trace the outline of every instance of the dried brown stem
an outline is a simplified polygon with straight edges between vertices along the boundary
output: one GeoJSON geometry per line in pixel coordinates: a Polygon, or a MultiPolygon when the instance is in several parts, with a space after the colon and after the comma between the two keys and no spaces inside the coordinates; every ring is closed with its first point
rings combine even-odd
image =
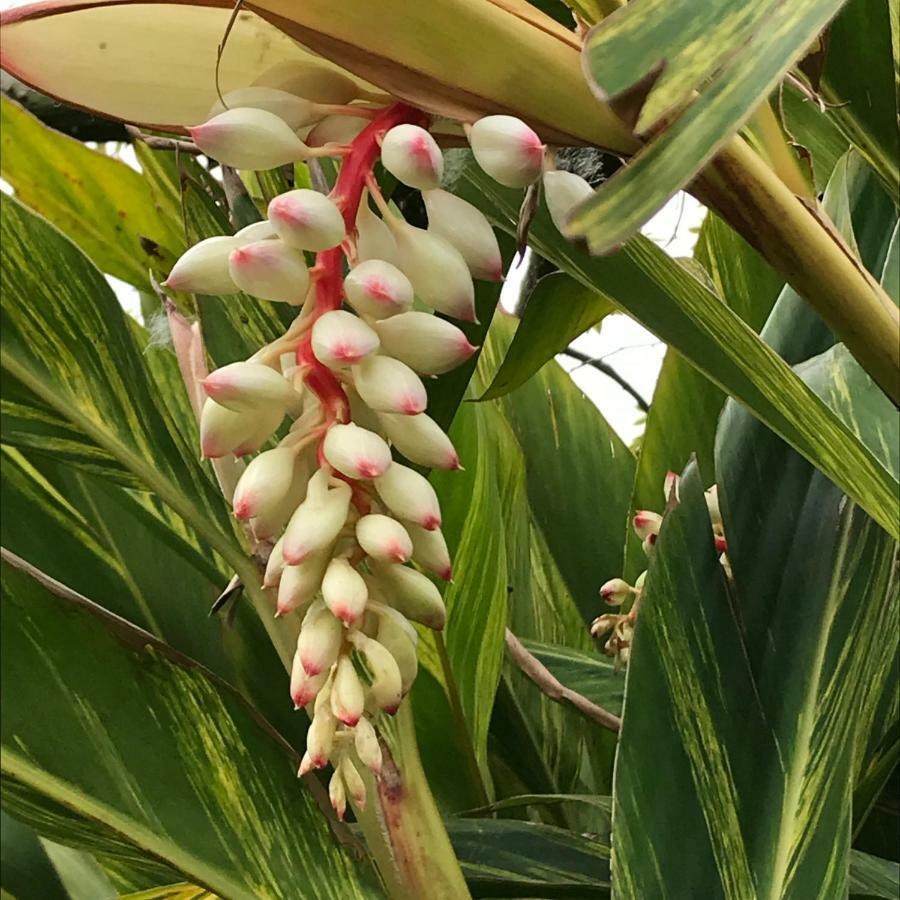
{"type": "Polygon", "coordinates": [[[135,126],[126,124],[124,129],[133,140],[141,141],[151,149],[177,151],[192,155],[202,155],[203,151],[193,142],[148,135],[135,126]]]}

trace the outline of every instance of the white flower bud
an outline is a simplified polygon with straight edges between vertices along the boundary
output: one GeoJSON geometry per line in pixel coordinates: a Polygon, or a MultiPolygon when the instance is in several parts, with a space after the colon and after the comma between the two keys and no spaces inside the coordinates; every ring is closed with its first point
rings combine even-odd
{"type": "Polygon", "coordinates": [[[381,146],[381,160],[383,167],[405,185],[422,190],[429,190],[439,187],[443,174],[443,157],[439,147],[429,132],[419,126],[410,124],[401,124],[392,128],[385,134],[381,146]]]}
{"type": "Polygon", "coordinates": [[[424,385],[415,372],[404,363],[389,356],[373,355],[352,368],[353,383],[360,397],[370,408],[379,412],[395,413],[403,415],[415,415],[421,413],[427,407],[427,393],[424,385]]]}
{"type": "Polygon", "coordinates": [[[264,219],[246,226],[235,233],[234,239],[241,245],[272,239],[277,236],[275,230],[272,225],[267,219],[264,219]]]}
{"type": "Polygon", "coordinates": [[[339,769],[335,769],[329,782],[329,799],[332,806],[339,821],[343,821],[346,811],[347,801],[345,785],[339,769]]]}
{"type": "Polygon", "coordinates": [[[352,383],[345,383],[344,391],[350,405],[350,419],[361,427],[378,434],[382,434],[382,428],[376,414],[361,398],[352,383]]]}
{"type": "Polygon", "coordinates": [[[374,213],[369,206],[366,191],[363,192],[356,220],[357,238],[357,258],[359,262],[375,259],[397,264],[397,249],[396,242],[389,226],[374,213]]]}
{"type": "Polygon", "coordinates": [[[674,488],[675,495],[675,499],[679,500],[679,492],[678,494],[680,478],[678,474],[672,471],[667,471],[664,481],[664,499],[667,504],[674,488]]]}
{"type": "Polygon", "coordinates": [[[428,217],[428,230],[442,237],[457,249],[464,259],[473,278],[490,281],[501,281],[503,277],[503,264],[499,246],[492,227],[482,212],[470,203],[446,191],[432,190],[422,194],[428,217]]]}
{"type": "Polygon", "coordinates": [[[307,748],[313,768],[321,768],[327,765],[329,757],[332,753],[336,726],[336,720],[329,707],[317,708],[307,733],[307,748]]]}
{"type": "Polygon", "coordinates": [[[347,625],[355,623],[364,613],[368,596],[368,592],[365,582],[359,572],[344,558],[335,558],[329,562],[321,586],[323,601],[335,617],[347,625]]]}
{"type": "Polygon", "coordinates": [[[543,176],[544,197],[549,213],[554,224],[559,231],[563,232],[567,216],[574,208],[593,194],[593,189],[584,178],[574,173],[561,171],[547,171],[543,176]]]}
{"type": "Polygon", "coordinates": [[[380,773],[382,766],[382,754],[375,729],[367,718],[361,717],[354,729],[354,744],[357,754],[364,765],[376,774],[380,773]]]}
{"type": "Polygon", "coordinates": [[[465,260],[457,249],[441,236],[398,221],[393,230],[401,270],[406,274],[422,302],[434,309],[447,315],[466,321],[476,321],[474,298],[474,286],[465,260]]]}
{"type": "Polygon", "coordinates": [[[244,361],[232,363],[215,370],[203,380],[204,391],[217,403],[238,412],[263,405],[283,409],[297,400],[298,395],[288,381],[278,372],[266,365],[244,361]]]}
{"type": "Polygon", "coordinates": [[[219,404],[207,397],[202,408],[200,418],[200,432],[201,450],[203,458],[220,458],[231,452],[249,437],[254,431],[258,423],[258,415],[250,410],[235,411],[219,404]]]}
{"type": "Polygon", "coordinates": [[[601,597],[608,605],[615,606],[619,606],[627,600],[630,595],[634,592],[632,587],[621,578],[615,578],[608,581],[602,585],[599,591],[601,597]]]}
{"type": "Polygon", "coordinates": [[[412,542],[412,558],[417,564],[446,581],[450,581],[452,577],[452,565],[446,542],[440,529],[427,530],[413,523],[409,523],[407,529],[412,542]]]}
{"type": "Polygon", "coordinates": [[[417,634],[410,624],[401,613],[390,607],[384,607],[379,610],[378,628],[376,634],[376,640],[389,651],[397,663],[401,676],[403,694],[408,693],[417,675],[417,634]]]}
{"type": "Polygon", "coordinates": [[[235,284],[245,292],[261,299],[298,305],[305,299],[309,286],[309,275],[302,253],[279,240],[262,240],[233,249],[229,257],[229,270],[235,284]]]}
{"type": "Polygon", "coordinates": [[[346,115],[334,115],[322,119],[306,136],[305,141],[309,147],[320,147],[330,143],[345,145],[351,143],[366,126],[370,123],[371,119],[346,115]]]}
{"type": "Polygon", "coordinates": [[[251,415],[255,420],[254,427],[232,452],[236,458],[255,453],[271,438],[284,418],[284,409],[282,405],[270,404],[266,406],[262,405],[255,409],[248,408],[244,411],[251,415]]]}
{"type": "Polygon", "coordinates": [[[314,676],[309,676],[304,669],[300,660],[299,653],[295,653],[291,669],[290,688],[290,694],[296,708],[303,708],[315,698],[327,680],[328,672],[322,672],[314,676]]]}
{"type": "Polygon", "coordinates": [[[229,270],[229,255],[238,245],[236,238],[227,236],[218,236],[205,239],[192,246],[180,256],[172,268],[163,286],[174,291],[213,295],[232,294],[237,293],[239,289],[234,283],[229,270]]]}
{"type": "Polygon", "coordinates": [[[280,538],[273,547],[268,558],[263,580],[263,587],[269,588],[277,586],[280,580],[285,564],[282,551],[283,543],[283,538],[280,538]]]}
{"type": "Polygon", "coordinates": [[[368,479],[380,477],[390,467],[392,460],[390,449],[386,443],[379,435],[353,424],[332,424],[325,437],[322,448],[323,455],[330,465],[351,479],[368,479]]]}
{"type": "Polygon", "coordinates": [[[469,142],[478,165],[494,180],[507,187],[522,188],[536,181],[540,176],[543,163],[544,147],[538,135],[520,119],[506,115],[492,115],[480,119],[474,123],[469,134],[469,142]]]}
{"type": "Polygon", "coordinates": [[[370,692],[377,707],[391,715],[396,713],[403,695],[401,674],[397,662],[387,648],[360,632],[354,632],[349,638],[355,648],[365,656],[367,667],[372,677],[370,692]]]}
{"type": "Polygon", "coordinates": [[[315,322],[312,329],[311,344],[313,352],[318,360],[329,367],[334,368],[355,364],[378,349],[380,343],[378,335],[359,317],[345,310],[332,310],[321,315],[315,322]]]}
{"type": "Polygon", "coordinates": [[[232,502],[234,514],[239,519],[248,519],[259,515],[266,508],[278,504],[288,493],[292,485],[296,454],[291,448],[276,448],[261,453],[252,460],[242,474],[236,486],[232,502]]]}
{"type": "Polygon", "coordinates": [[[378,562],[395,563],[403,563],[409,560],[413,551],[413,543],[405,527],[394,518],[379,514],[369,514],[360,518],[356,525],[356,537],[360,546],[368,556],[378,562]]]}
{"type": "Polygon", "coordinates": [[[722,528],[723,522],[719,505],[717,485],[714,485],[705,492],[705,498],[709,514],[713,527],[718,529],[722,528]]]}
{"type": "Polygon", "coordinates": [[[307,99],[277,88],[255,85],[236,89],[223,95],[222,100],[217,100],[210,110],[208,116],[212,118],[229,109],[240,108],[249,108],[265,110],[285,121],[294,131],[321,118],[322,114],[316,104],[307,99]]]}
{"type": "Polygon", "coordinates": [[[379,413],[379,418],[389,439],[396,448],[411,461],[430,468],[456,470],[461,468],[458,454],[449,438],[436,422],[424,413],[416,415],[402,415],[387,413],[379,413]]]}
{"type": "Polygon", "coordinates": [[[281,532],[295,510],[305,497],[310,468],[306,458],[302,453],[294,459],[292,480],[288,490],[277,503],[265,506],[259,514],[255,515],[251,522],[254,537],[259,541],[270,539],[281,532]]]}
{"type": "Polygon", "coordinates": [[[426,375],[439,375],[451,370],[470,358],[477,348],[470,343],[463,332],[452,323],[431,314],[418,311],[409,311],[372,324],[380,338],[382,352],[405,363],[418,373],[426,375]]]}
{"type": "Polygon", "coordinates": [[[303,250],[319,252],[338,246],[344,239],[346,232],[342,214],[335,203],[320,192],[309,189],[297,189],[278,195],[270,202],[267,210],[268,218],[280,238],[289,246],[303,250]]]}
{"type": "Polygon", "coordinates": [[[300,778],[310,773],[314,768],[311,756],[307,750],[301,759],[301,762],[298,768],[297,777],[300,778]]]}
{"type": "Polygon", "coordinates": [[[344,288],[347,300],[358,313],[380,319],[409,310],[413,304],[414,294],[412,285],[404,273],[390,263],[379,259],[369,259],[358,264],[347,276],[344,281],[344,288]]]}
{"type": "Polygon", "coordinates": [[[342,484],[328,491],[323,498],[313,495],[311,482],[307,498],[300,504],[290,520],[285,531],[283,549],[285,561],[290,565],[298,565],[310,556],[327,548],[335,541],[346,521],[352,492],[349,485],[342,484]]]}
{"type": "Polygon", "coordinates": [[[276,615],[280,616],[310,604],[321,587],[329,558],[327,552],[320,552],[312,555],[298,565],[287,565],[283,566],[279,584],[276,615]]]}
{"type": "Polygon", "coordinates": [[[424,477],[412,469],[394,462],[384,475],[374,481],[375,488],[383,501],[398,518],[413,522],[428,530],[439,528],[441,524],[440,506],[434,489],[424,477]]]}
{"type": "Polygon", "coordinates": [[[202,151],[224,165],[239,169],[265,170],[306,159],[308,149],[285,121],[273,113],[265,110],[245,107],[230,109],[197,126],[188,129],[194,141],[202,151]]]}
{"type": "Polygon", "coordinates": [[[348,756],[344,756],[339,763],[339,771],[347,792],[358,810],[364,810],[367,798],[367,794],[364,782],[355,765],[348,756]]]}
{"type": "Polygon", "coordinates": [[[283,61],[268,69],[252,83],[258,86],[273,87],[318,103],[343,105],[361,96],[359,85],[345,74],[325,64],[320,64],[310,61],[283,61]]]}
{"type": "Polygon", "coordinates": [[[331,708],[334,715],[339,721],[348,726],[355,726],[361,718],[365,702],[364,690],[349,655],[342,655],[338,660],[331,693],[331,708]]]}
{"type": "Polygon", "coordinates": [[[634,530],[638,537],[645,541],[649,537],[658,535],[662,519],[660,515],[651,511],[642,510],[637,512],[633,518],[633,524],[634,530]]]}
{"type": "Polygon", "coordinates": [[[340,621],[326,608],[322,606],[310,616],[305,619],[301,628],[298,640],[297,649],[303,667],[309,676],[316,675],[329,669],[337,658],[343,640],[344,630],[340,621]]]}
{"type": "Polygon", "coordinates": [[[435,585],[423,574],[404,565],[379,565],[376,569],[376,580],[382,587],[386,596],[390,598],[391,604],[405,616],[434,630],[442,630],[446,620],[446,610],[440,593],[435,585]]]}

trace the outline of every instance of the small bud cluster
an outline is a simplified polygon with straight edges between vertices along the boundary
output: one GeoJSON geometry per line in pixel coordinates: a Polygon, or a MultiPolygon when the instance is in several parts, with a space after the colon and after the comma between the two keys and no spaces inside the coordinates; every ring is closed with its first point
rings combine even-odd
{"type": "MultiPolygon", "coordinates": [[[[302,615],[290,686],[293,702],[312,716],[300,773],[333,764],[330,799],[341,817],[349,797],[360,808],[367,797],[359,765],[379,774],[383,758],[375,727],[380,713],[394,714],[415,680],[417,633],[410,622],[441,630],[447,616],[440,592],[430,576],[449,581],[452,571],[436,492],[419,472],[394,460],[392,449],[424,468],[460,469],[460,459],[449,437],[426,412],[428,398],[423,378],[449,372],[477,350],[449,318],[476,321],[474,279],[501,280],[502,260],[494,232],[478,208],[440,189],[444,158],[419,111],[398,105],[379,110],[345,105],[359,95],[356,86],[313,71],[294,73],[282,68],[255,84],[225,95],[207,122],[190,131],[200,147],[227,165],[259,170],[310,157],[313,144],[343,159],[338,179],[330,196],[306,189],[290,190],[269,202],[266,220],[232,235],[210,238],[189,249],[174,266],[165,285],[175,290],[211,294],[247,293],[258,298],[299,306],[299,314],[284,335],[249,358],[217,369],[202,382],[207,398],[200,421],[202,454],[207,458],[254,455],[242,472],[232,497],[233,511],[257,541],[272,542],[263,584],[277,592],[276,615],[302,615]],[[422,190],[429,228],[411,226],[388,207],[371,172],[377,158],[403,184],[422,190]],[[269,449],[264,448],[288,419],[288,432],[269,449]],[[317,253],[315,266],[308,270],[304,252],[317,253]],[[371,196],[382,215],[369,208],[371,196]]],[[[536,134],[519,120],[493,115],[471,127],[470,138],[478,163],[505,185],[524,186],[541,176],[544,148],[536,134]]]]}
{"type": "MultiPolygon", "coordinates": [[[[620,578],[613,578],[601,586],[599,593],[606,604],[612,607],[619,607],[631,599],[630,609],[624,613],[610,613],[599,616],[591,624],[591,633],[596,639],[609,634],[604,647],[604,653],[613,657],[617,668],[627,664],[635,625],[647,570],[641,573],[632,586],[620,578]]],[[[649,510],[640,510],[632,517],[632,527],[642,542],[642,548],[648,557],[652,555],[664,516],[649,510]]],[[[716,549],[720,555],[720,563],[728,569],[727,548],[718,502],[717,485],[713,486],[704,493],[711,521],[716,549]]],[[[667,502],[678,502],[679,475],[668,471],[664,484],[664,495],[667,502]]]]}

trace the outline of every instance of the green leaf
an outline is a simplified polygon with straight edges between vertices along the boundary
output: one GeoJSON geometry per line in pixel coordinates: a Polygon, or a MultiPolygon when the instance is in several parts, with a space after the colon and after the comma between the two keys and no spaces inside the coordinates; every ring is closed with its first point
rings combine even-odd
{"type": "Polygon", "coordinates": [[[506,798],[483,807],[464,811],[460,816],[473,817],[495,812],[518,808],[563,803],[581,803],[601,809],[607,813],[611,812],[611,798],[599,795],[573,794],[526,794],[506,798]]]}
{"type": "MultiPolygon", "coordinates": [[[[676,83],[675,99],[687,99],[687,90],[700,76],[707,80],[687,108],[648,142],[627,165],[571,214],[566,231],[572,237],[584,237],[593,253],[605,253],[622,244],[663,204],[693,178],[746,121],[842,5],[843,0],[796,0],[788,4],[772,0],[748,6],[735,0],[723,0],[703,5],[718,28],[702,37],[703,54],[698,54],[693,29],[679,31],[675,16],[691,16],[702,28],[703,20],[691,2],[665,3],[644,0],[627,6],[625,15],[611,16],[609,28],[600,23],[587,39],[587,68],[596,85],[608,94],[609,73],[624,67],[629,85],[651,70],[635,48],[645,48],[659,59],[659,31],[666,33],[666,42],[684,40],[684,60],[696,61],[699,72],[690,68],[683,84],[676,83]],[[722,64],[713,72],[714,55],[722,52],[722,64]],[[627,60],[636,58],[641,65],[633,71],[627,60]],[[736,19],[742,27],[732,27],[736,19]]],[[[669,94],[655,104],[652,94],[636,125],[639,132],[669,107],[669,94]]],[[[672,81],[684,67],[673,66],[672,81]]]]}
{"type": "Polygon", "coordinates": [[[490,385],[479,399],[484,400],[500,397],[520,386],[558,353],[564,350],[574,339],[615,309],[608,298],[591,291],[565,274],[553,273],[539,280],[529,296],[514,337],[501,366],[490,385]]]}
{"type": "MultiPolygon", "coordinates": [[[[641,236],[633,239],[620,252],[605,258],[594,258],[563,240],[542,210],[532,223],[529,240],[536,251],[584,284],[602,293],[673,347],[724,390],[742,402],[759,418],[823,471],[894,535],[900,533],[895,511],[898,484],[821,401],[816,398],[779,357],[740,318],[674,260],[641,236]]],[[[511,192],[504,191],[457,156],[448,167],[455,190],[494,219],[501,228],[514,232],[518,208],[511,192]]]]}
{"type": "Polygon", "coordinates": [[[6,702],[2,727],[3,772],[42,795],[118,833],[120,840],[184,873],[188,878],[225,897],[243,898],[290,896],[317,898],[374,897],[345,852],[337,848],[325,817],[308,791],[298,786],[294,773],[298,757],[236,693],[208,671],[47,577],[6,563],[3,592],[4,622],[3,673],[7,684],[16,684],[15,698],[6,702]]]}
{"type": "Polygon", "coordinates": [[[159,214],[146,181],[127,165],[47,127],[17,104],[4,97],[0,100],[0,123],[2,155],[0,175],[12,185],[18,199],[51,221],[81,247],[103,271],[143,289],[148,287],[148,269],[166,273],[184,246],[183,240],[159,214]]]}
{"type": "Polygon", "coordinates": [[[885,898],[885,900],[894,900],[900,890],[900,864],[855,851],[850,852],[850,898],[861,895],[869,897],[885,898]]]}
{"type": "Polygon", "coordinates": [[[69,896],[36,833],[30,828],[0,810],[0,887],[5,895],[20,900],[69,900],[69,896]]]}

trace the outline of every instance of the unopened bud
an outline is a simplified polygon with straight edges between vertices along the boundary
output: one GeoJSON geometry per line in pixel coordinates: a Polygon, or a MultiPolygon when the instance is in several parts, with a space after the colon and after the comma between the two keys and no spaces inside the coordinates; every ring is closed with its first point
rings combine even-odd
{"type": "Polygon", "coordinates": [[[449,438],[436,422],[424,413],[416,415],[403,415],[382,413],[378,415],[388,437],[396,448],[411,461],[430,468],[456,470],[461,467],[458,454],[449,438]]]}
{"type": "Polygon", "coordinates": [[[337,658],[343,638],[344,630],[342,624],[324,605],[314,613],[311,618],[305,619],[299,635],[297,647],[302,666],[309,675],[317,675],[331,667],[337,658]]]}
{"type": "Polygon", "coordinates": [[[324,685],[328,677],[328,673],[324,671],[314,676],[309,676],[304,669],[300,660],[299,653],[295,653],[291,669],[290,694],[296,708],[304,707],[314,699],[324,685]]]}
{"type": "MultiPolygon", "coordinates": [[[[200,431],[201,451],[204,458],[220,458],[231,452],[253,434],[259,422],[260,415],[248,409],[238,411],[227,408],[208,398],[202,408],[200,418],[200,431]]],[[[273,416],[263,417],[264,422],[270,420],[273,416]]]]}
{"type": "Polygon", "coordinates": [[[548,210],[553,223],[559,231],[563,232],[567,217],[572,210],[594,193],[593,189],[584,178],[574,173],[562,171],[547,171],[543,176],[544,195],[548,210]]]}
{"type": "Polygon", "coordinates": [[[713,527],[721,531],[723,523],[718,498],[718,492],[717,485],[714,485],[704,493],[705,498],[708,511],[713,527]]]}
{"type": "Polygon", "coordinates": [[[317,708],[307,733],[307,748],[313,768],[321,768],[327,765],[329,757],[332,752],[337,721],[328,706],[321,708],[317,708]]]}
{"type": "Polygon", "coordinates": [[[466,261],[455,247],[441,236],[399,221],[394,228],[394,234],[400,266],[411,282],[416,294],[429,307],[450,316],[466,321],[476,321],[473,283],[466,261]]]}
{"type": "Polygon", "coordinates": [[[323,118],[307,135],[304,142],[310,147],[320,147],[330,143],[344,145],[351,143],[370,122],[367,118],[345,115],[334,115],[323,118]]]}
{"type": "Polygon", "coordinates": [[[356,537],[360,546],[367,555],[377,562],[402,563],[409,561],[413,551],[413,544],[407,529],[395,519],[382,514],[369,514],[360,518],[356,525],[356,537]]]}
{"type": "Polygon", "coordinates": [[[384,136],[381,147],[381,160],[383,167],[405,185],[422,190],[430,190],[439,187],[443,174],[443,157],[439,147],[429,132],[419,126],[410,124],[401,124],[390,129],[384,136]]]}
{"type": "Polygon", "coordinates": [[[163,286],[171,290],[212,295],[233,294],[239,290],[232,280],[229,270],[229,255],[239,245],[234,236],[217,236],[205,239],[192,246],[180,256],[172,268],[163,286]]]}
{"type": "Polygon", "coordinates": [[[664,497],[667,504],[674,489],[676,502],[679,498],[678,490],[680,479],[676,472],[671,471],[667,471],[664,481],[664,497]]]}
{"type": "Polygon", "coordinates": [[[418,635],[413,627],[400,612],[391,607],[381,606],[379,612],[376,640],[389,651],[396,661],[401,674],[403,695],[408,693],[417,675],[417,647],[418,635]]]}
{"type": "Polygon", "coordinates": [[[637,512],[633,518],[633,528],[638,537],[644,540],[659,533],[662,517],[657,513],[650,511],[643,510],[637,512]]]}
{"type": "Polygon", "coordinates": [[[368,597],[368,591],[364,580],[346,558],[335,558],[329,562],[321,586],[323,601],[335,617],[347,625],[354,623],[363,615],[368,597]]]}
{"type": "Polygon", "coordinates": [[[427,530],[416,524],[409,523],[407,527],[413,546],[412,558],[414,562],[446,581],[450,581],[452,577],[452,565],[446,542],[440,529],[427,530]]]}
{"type": "Polygon", "coordinates": [[[343,240],[346,232],[342,214],[335,203],[320,192],[309,189],[297,189],[276,196],[269,204],[267,212],[269,220],[284,243],[298,249],[319,252],[338,246],[343,240]]]}
{"type": "Polygon", "coordinates": [[[298,565],[310,556],[327,548],[335,541],[346,521],[352,492],[350,486],[343,483],[326,492],[323,498],[312,495],[312,481],[307,498],[300,504],[290,520],[285,531],[283,549],[285,561],[291,565],[298,565]]]}
{"type": "Polygon", "coordinates": [[[277,503],[263,506],[260,512],[252,518],[251,523],[254,536],[258,541],[269,540],[280,534],[293,513],[305,497],[310,469],[307,459],[301,454],[294,459],[292,480],[288,489],[277,503]]]}
{"type": "Polygon", "coordinates": [[[204,379],[203,384],[205,392],[217,403],[230,409],[240,412],[246,409],[265,405],[284,409],[297,399],[297,394],[287,380],[278,372],[263,364],[248,362],[235,362],[217,369],[204,379]]]}
{"type": "Polygon", "coordinates": [[[311,339],[312,350],[318,360],[329,367],[336,368],[356,364],[379,348],[379,337],[361,318],[345,310],[332,310],[321,315],[313,325],[311,339]]]}
{"type": "Polygon", "coordinates": [[[408,618],[434,630],[442,630],[446,620],[446,610],[440,593],[435,585],[424,575],[409,567],[400,565],[379,565],[376,570],[376,579],[380,582],[395,608],[408,618]]]}
{"type": "Polygon", "coordinates": [[[390,228],[373,212],[369,206],[365,190],[362,196],[356,221],[357,237],[357,258],[359,262],[371,260],[380,260],[393,264],[397,264],[398,254],[396,242],[390,228]]]}
{"type": "Polygon", "coordinates": [[[235,489],[232,503],[235,516],[239,519],[248,519],[259,515],[265,508],[279,504],[291,488],[293,478],[296,455],[294,451],[288,448],[276,448],[259,454],[249,464],[242,474],[235,489]]]}
{"type": "Polygon", "coordinates": [[[343,821],[346,811],[347,801],[345,785],[338,768],[333,773],[329,782],[329,800],[339,821],[343,821]]]}
{"type": "Polygon", "coordinates": [[[354,744],[357,754],[364,765],[376,774],[380,773],[382,765],[382,753],[375,730],[370,721],[362,716],[354,729],[354,744]]]}
{"type": "Polygon", "coordinates": [[[376,355],[369,357],[352,369],[354,386],[361,398],[370,408],[379,412],[394,413],[407,416],[422,413],[427,405],[427,393],[424,385],[416,373],[404,363],[389,356],[376,355]]]}
{"type": "Polygon", "coordinates": [[[457,249],[464,259],[473,278],[491,281],[501,281],[503,276],[503,263],[498,243],[493,230],[484,214],[475,206],[460,198],[443,190],[433,190],[424,192],[423,197],[428,217],[428,230],[441,236],[457,249]]]}
{"type": "Polygon", "coordinates": [[[390,449],[380,435],[351,423],[345,424],[335,424],[330,427],[323,442],[322,451],[325,458],[335,469],[352,479],[369,479],[381,477],[393,463],[390,449]]]}
{"type": "Polygon", "coordinates": [[[413,287],[406,275],[391,263],[378,259],[369,259],[358,264],[347,276],[344,281],[344,287],[347,300],[358,313],[380,319],[404,312],[411,308],[414,296],[413,287]]]}
{"type": "Polygon", "coordinates": [[[621,616],[617,614],[604,614],[593,621],[590,629],[592,636],[599,637],[613,629],[619,621],[621,616]]]}
{"type": "Polygon", "coordinates": [[[312,758],[307,750],[301,758],[301,762],[298,768],[297,776],[298,778],[303,777],[311,772],[315,767],[313,764],[312,758]]]}
{"type": "Polygon", "coordinates": [[[285,121],[273,113],[265,110],[245,107],[226,110],[203,124],[188,129],[194,141],[202,151],[224,165],[239,169],[266,170],[305,159],[309,150],[285,121]]]}
{"type": "Polygon", "coordinates": [[[392,715],[397,711],[403,695],[401,674],[397,663],[388,649],[373,639],[366,636],[361,632],[356,632],[349,637],[355,648],[364,655],[367,667],[372,677],[370,692],[377,707],[392,715]]]}
{"type": "Polygon", "coordinates": [[[241,245],[275,238],[277,235],[271,223],[265,219],[246,226],[235,233],[234,238],[241,245]]]}
{"type": "Polygon", "coordinates": [[[302,60],[293,60],[277,63],[253,81],[253,85],[273,87],[322,104],[346,104],[361,95],[359,85],[349,77],[326,62],[319,63],[302,60]]]}
{"type": "Polygon", "coordinates": [[[339,763],[339,771],[347,791],[352,801],[359,810],[363,810],[365,807],[367,796],[365,785],[363,780],[351,759],[347,756],[344,756],[339,763]]]}
{"type": "Polygon", "coordinates": [[[279,585],[276,611],[276,615],[283,615],[306,606],[312,602],[323,583],[323,579],[329,560],[325,551],[311,556],[298,565],[285,565],[282,570],[279,585]]]}
{"type": "Polygon", "coordinates": [[[603,600],[610,606],[619,606],[626,601],[633,592],[633,588],[620,578],[615,578],[608,581],[601,586],[599,593],[603,600]]]}
{"type": "Polygon", "coordinates": [[[635,581],[634,588],[635,593],[638,594],[642,592],[647,575],[647,571],[645,570],[639,575],[635,581]]]}
{"type": "Polygon", "coordinates": [[[377,493],[395,516],[418,524],[429,531],[441,526],[440,506],[434,489],[424,477],[412,469],[394,462],[384,475],[374,481],[377,493]]]}
{"type": "Polygon", "coordinates": [[[243,291],[261,299],[298,305],[305,299],[309,284],[309,275],[302,253],[279,240],[263,240],[236,248],[229,256],[229,270],[235,284],[243,291]]]}
{"type": "Polygon", "coordinates": [[[657,534],[649,534],[642,542],[642,550],[648,557],[652,554],[657,538],[657,534]]]}
{"type": "Polygon", "coordinates": [[[267,561],[263,581],[263,586],[267,588],[278,586],[285,564],[282,551],[283,542],[283,538],[280,538],[273,547],[267,561]]]}
{"type": "Polygon", "coordinates": [[[311,124],[321,118],[321,113],[316,104],[307,99],[277,88],[254,85],[236,89],[223,95],[222,99],[215,102],[209,113],[209,117],[214,117],[229,109],[240,108],[250,108],[266,110],[284,120],[294,132],[303,126],[311,124]]]}
{"type": "Polygon", "coordinates": [[[520,119],[506,115],[493,115],[482,118],[475,122],[469,133],[469,142],[478,165],[494,180],[507,187],[521,188],[533,183],[540,177],[544,154],[544,147],[538,135],[520,119]]]}
{"type": "Polygon", "coordinates": [[[332,711],[336,718],[344,724],[352,727],[356,725],[362,716],[365,700],[364,690],[351,659],[349,655],[342,655],[338,660],[331,693],[331,705],[332,711]]]}
{"type": "Polygon", "coordinates": [[[451,370],[470,358],[477,350],[458,327],[447,321],[431,314],[418,311],[410,311],[373,323],[381,342],[381,348],[384,353],[400,360],[417,372],[426,375],[439,375],[451,370]]]}
{"type": "Polygon", "coordinates": [[[255,409],[248,408],[242,411],[252,416],[255,421],[253,428],[239,444],[231,451],[236,458],[255,453],[271,438],[284,418],[284,406],[280,404],[269,404],[261,405],[255,409]]]}

